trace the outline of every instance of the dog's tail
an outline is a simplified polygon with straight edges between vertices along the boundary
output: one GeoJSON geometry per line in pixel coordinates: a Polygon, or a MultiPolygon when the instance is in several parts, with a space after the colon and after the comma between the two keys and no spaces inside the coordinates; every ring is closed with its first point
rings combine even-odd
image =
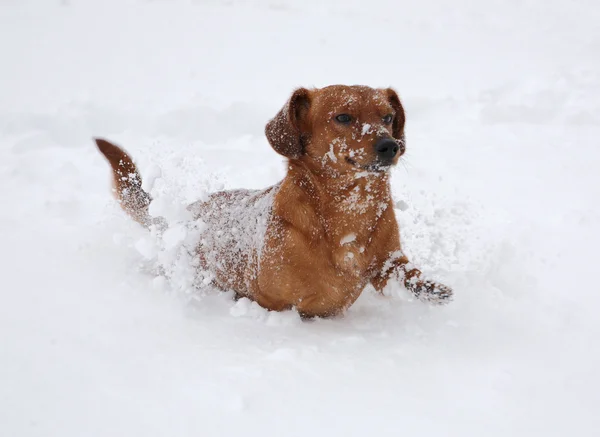
{"type": "Polygon", "coordinates": [[[95,141],[98,148],[111,165],[113,172],[113,182],[115,195],[121,206],[134,220],[148,228],[153,222],[148,212],[149,205],[152,199],[150,195],[142,189],[142,179],[131,157],[119,147],[103,139],[96,138],[95,141]]]}

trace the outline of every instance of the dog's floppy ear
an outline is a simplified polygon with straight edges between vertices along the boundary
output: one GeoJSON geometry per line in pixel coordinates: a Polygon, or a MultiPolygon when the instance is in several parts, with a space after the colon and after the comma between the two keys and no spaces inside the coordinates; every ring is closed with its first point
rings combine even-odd
{"type": "Polygon", "coordinates": [[[395,90],[391,88],[385,90],[388,100],[393,108],[395,112],[394,120],[392,125],[393,131],[393,137],[399,140],[403,139],[404,134],[405,118],[405,114],[404,109],[397,94],[395,90]]]}
{"type": "Polygon", "coordinates": [[[302,155],[305,141],[309,134],[307,116],[310,106],[310,91],[304,88],[298,88],[292,95],[285,105],[274,118],[267,123],[265,130],[266,137],[272,148],[278,153],[291,159],[298,158],[302,155]]]}

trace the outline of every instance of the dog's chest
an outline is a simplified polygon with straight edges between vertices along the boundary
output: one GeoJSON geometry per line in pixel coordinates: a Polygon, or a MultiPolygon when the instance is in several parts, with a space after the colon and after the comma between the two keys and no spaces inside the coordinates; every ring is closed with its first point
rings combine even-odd
{"type": "Polygon", "coordinates": [[[338,244],[334,244],[331,254],[333,264],[338,271],[354,276],[361,276],[367,269],[370,264],[369,254],[364,244],[358,239],[356,232],[347,232],[341,237],[335,239],[340,241],[338,244]]]}
{"type": "MultiPolygon", "coordinates": [[[[332,263],[337,270],[349,275],[358,277],[366,273],[373,261],[373,255],[370,247],[372,238],[380,221],[380,217],[386,208],[387,204],[374,196],[366,196],[355,199],[351,196],[347,196],[333,206],[334,213],[329,215],[329,219],[325,227],[325,232],[329,234],[327,243],[330,248],[332,263]]],[[[359,192],[354,189],[351,193],[359,192]]]]}

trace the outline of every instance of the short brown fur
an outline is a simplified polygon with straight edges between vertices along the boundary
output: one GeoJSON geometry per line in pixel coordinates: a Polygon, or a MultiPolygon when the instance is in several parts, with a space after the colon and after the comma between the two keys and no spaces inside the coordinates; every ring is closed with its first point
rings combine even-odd
{"type": "MultiPolygon", "coordinates": [[[[389,165],[378,165],[374,144],[381,139],[394,139],[399,149],[391,165],[405,152],[404,132],[405,116],[400,100],[394,90],[338,85],[320,89],[297,89],[282,109],[266,126],[265,133],[272,148],[288,160],[287,174],[281,183],[251,197],[250,204],[274,193],[272,207],[262,246],[232,257],[226,248],[214,255],[225,267],[214,269],[215,284],[224,289],[232,289],[240,296],[248,297],[269,310],[297,309],[304,316],[331,316],[343,313],[357,298],[369,282],[380,292],[391,279],[398,280],[418,298],[434,303],[443,303],[451,300],[452,290],[444,285],[422,279],[421,271],[411,266],[401,249],[399,231],[393,208],[389,177],[389,165]],[[336,117],[340,114],[351,115],[351,123],[339,123],[336,117]],[[394,117],[390,123],[383,121],[388,113],[394,117]]],[[[147,226],[153,221],[148,215],[149,195],[141,189],[141,180],[131,158],[120,149],[104,140],[95,140],[113,168],[116,191],[123,207],[134,219],[147,226]]],[[[217,223],[219,219],[215,212],[236,205],[237,201],[250,195],[242,191],[214,193],[208,201],[191,205],[198,218],[211,217],[217,223]]],[[[205,247],[199,246],[198,253],[203,267],[210,268],[205,247]]]]}

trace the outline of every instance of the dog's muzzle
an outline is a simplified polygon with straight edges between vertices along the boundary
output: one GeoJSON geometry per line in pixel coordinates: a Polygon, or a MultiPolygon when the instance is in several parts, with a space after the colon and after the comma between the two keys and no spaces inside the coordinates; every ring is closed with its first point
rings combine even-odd
{"type": "Polygon", "coordinates": [[[382,165],[390,165],[393,163],[394,159],[400,150],[400,145],[394,140],[390,138],[385,138],[377,141],[374,146],[377,158],[378,163],[382,165]]]}
{"type": "Polygon", "coordinates": [[[402,143],[389,137],[380,139],[375,143],[374,147],[376,155],[376,162],[369,166],[376,170],[384,170],[393,165],[396,157],[401,155],[404,153],[405,149],[402,143]]]}

